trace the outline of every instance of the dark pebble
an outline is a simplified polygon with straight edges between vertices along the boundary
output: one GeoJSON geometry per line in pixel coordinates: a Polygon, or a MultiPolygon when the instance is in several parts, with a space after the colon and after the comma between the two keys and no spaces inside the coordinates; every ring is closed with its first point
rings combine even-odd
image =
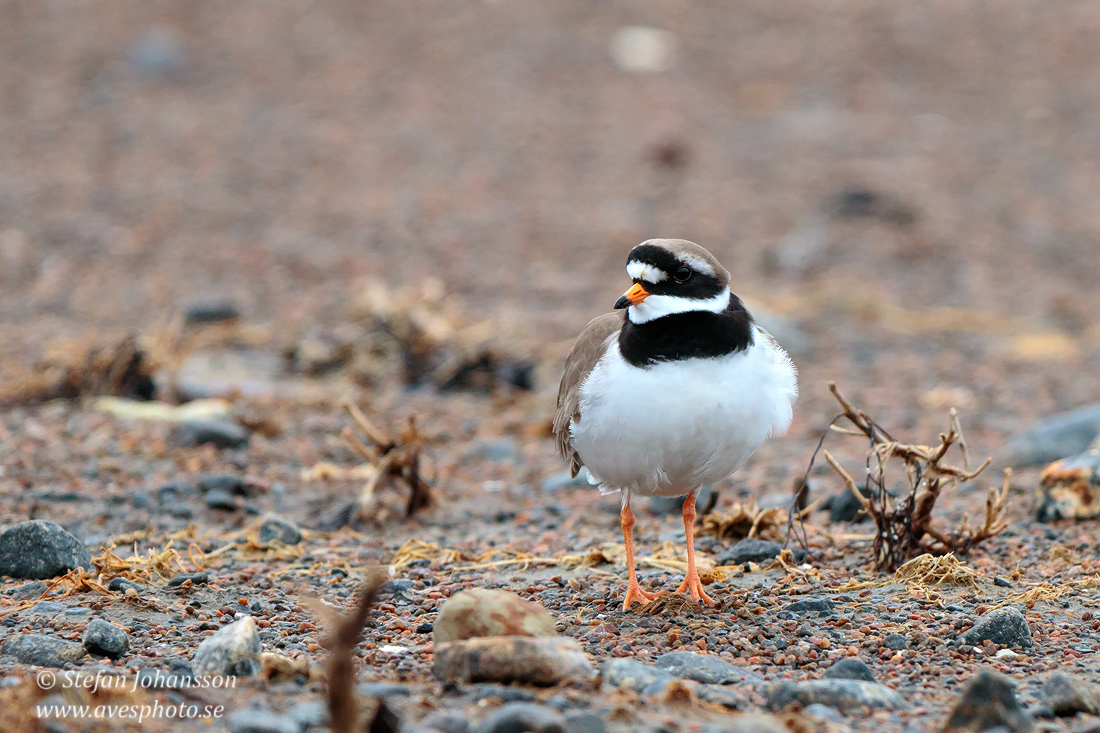
{"type": "Polygon", "coordinates": [[[116,659],[124,655],[129,649],[129,638],[125,631],[102,619],[94,618],[89,621],[83,636],[83,646],[88,653],[98,656],[103,656],[116,659]]]}
{"type": "Polygon", "coordinates": [[[140,593],[145,589],[142,585],[121,577],[115,577],[110,580],[106,588],[113,592],[119,592],[124,593],[130,589],[134,589],[136,593],[140,593]]]}
{"type": "Polygon", "coordinates": [[[225,510],[232,511],[238,509],[237,499],[227,492],[220,489],[215,489],[208,492],[204,498],[206,506],[212,509],[225,510]]]}
{"type": "Polygon", "coordinates": [[[40,520],[32,520],[16,524],[0,535],[0,575],[5,575],[18,579],[44,579],[58,577],[78,567],[91,571],[92,567],[90,555],[84,544],[57,524],[40,520]]]}
{"type": "Polygon", "coordinates": [[[190,580],[193,585],[206,585],[209,581],[209,574],[204,572],[191,572],[179,573],[172,577],[167,583],[167,587],[178,587],[190,580]]]}
{"type": "Polygon", "coordinates": [[[1004,607],[990,611],[980,618],[971,629],[959,637],[966,645],[980,646],[985,639],[1002,646],[1028,648],[1033,645],[1030,628],[1024,615],[1015,607],[1004,607]]]}
{"type": "Polygon", "coordinates": [[[258,539],[262,543],[278,542],[289,545],[297,544],[303,540],[302,532],[294,523],[279,516],[269,515],[262,522],[258,531],[258,539]]]}
{"type": "Polygon", "coordinates": [[[247,445],[249,441],[249,432],[241,426],[228,420],[218,419],[186,420],[175,432],[176,439],[182,444],[186,446],[212,445],[220,449],[230,449],[241,448],[247,445]]]}
{"type": "Polygon", "coordinates": [[[861,660],[853,658],[843,658],[838,660],[824,672],[823,677],[830,679],[840,679],[861,680],[869,682],[875,682],[873,673],[869,666],[861,660]]]}
{"type": "Polygon", "coordinates": [[[902,635],[897,633],[888,633],[883,640],[883,646],[892,650],[898,651],[906,649],[908,645],[906,638],[902,635]]]}
{"type": "Polygon", "coordinates": [[[942,729],[943,733],[961,733],[965,731],[989,731],[1000,726],[1012,733],[1026,733],[1033,730],[1033,723],[1029,715],[1020,707],[1015,694],[1015,687],[1011,679],[995,671],[983,669],[970,679],[966,688],[955,705],[942,729]]]}
{"type": "Polygon", "coordinates": [[[835,606],[834,602],[828,599],[809,598],[794,602],[786,606],[783,610],[789,612],[802,615],[808,613],[824,613],[833,610],[835,606]]]}

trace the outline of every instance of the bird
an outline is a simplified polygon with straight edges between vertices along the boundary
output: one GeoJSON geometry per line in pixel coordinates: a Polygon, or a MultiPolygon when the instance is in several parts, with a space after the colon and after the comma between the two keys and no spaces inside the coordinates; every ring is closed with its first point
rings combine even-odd
{"type": "Polygon", "coordinates": [[[716,603],[704,590],[696,565],[693,536],[696,492],[705,485],[724,479],[741,467],[766,439],[787,433],[798,394],[797,368],[772,336],[757,324],[738,296],[730,290],[730,273],[703,246],[681,239],[650,239],[632,248],[625,267],[633,285],[614,303],[614,310],[589,321],[566,358],[553,423],[557,446],[574,479],[583,466],[603,494],[621,494],[620,516],[629,578],[622,608],[627,612],[635,602],[648,603],[664,593],[649,593],[639,586],[635,565],[631,500],[635,496],[685,496],[682,512],[686,535],[687,573],[676,593],[688,593],[695,602],[716,603]]]}

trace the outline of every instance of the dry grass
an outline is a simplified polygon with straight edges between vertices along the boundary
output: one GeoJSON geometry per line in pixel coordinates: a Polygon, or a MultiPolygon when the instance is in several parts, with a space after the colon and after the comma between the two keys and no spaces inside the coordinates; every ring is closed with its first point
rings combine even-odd
{"type": "Polygon", "coordinates": [[[979,580],[984,576],[959,560],[951,553],[938,556],[925,553],[905,563],[894,572],[893,581],[923,588],[938,587],[945,585],[962,586],[977,589],[979,580]]]}
{"type": "Polygon", "coordinates": [[[710,535],[722,539],[740,539],[748,537],[758,537],[776,540],[782,539],[781,528],[786,529],[788,514],[787,510],[777,507],[762,509],[753,501],[746,504],[736,503],[727,511],[716,510],[704,516],[696,531],[696,535],[710,535]]]}

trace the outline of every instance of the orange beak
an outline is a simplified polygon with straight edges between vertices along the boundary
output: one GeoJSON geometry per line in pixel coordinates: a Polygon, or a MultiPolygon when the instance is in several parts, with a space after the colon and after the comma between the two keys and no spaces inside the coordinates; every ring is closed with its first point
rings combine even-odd
{"type": "Polygon", "coordinates": [[[615,310],[625,308],[631,305],[636,305],[642,302],[649,294],[640,283],[635,283],[632,287],[617,300],[614,306],[615,310]]]}

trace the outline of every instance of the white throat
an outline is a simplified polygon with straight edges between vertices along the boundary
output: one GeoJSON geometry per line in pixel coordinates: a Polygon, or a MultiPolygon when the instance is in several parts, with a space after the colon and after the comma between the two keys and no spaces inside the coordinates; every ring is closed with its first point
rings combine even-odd
{"type": "Polygon", "coordinates": [[[639,325],[647,323],[663,316],[694,311],[706,311],[714,313],[720,313],[728,307],[730,301],[731,293],[728,287],[715,296],[707,299],[696,299],[665,295],[648,295],[640,304],[628,306],[628,317],[631,322],[639,325]]]}

